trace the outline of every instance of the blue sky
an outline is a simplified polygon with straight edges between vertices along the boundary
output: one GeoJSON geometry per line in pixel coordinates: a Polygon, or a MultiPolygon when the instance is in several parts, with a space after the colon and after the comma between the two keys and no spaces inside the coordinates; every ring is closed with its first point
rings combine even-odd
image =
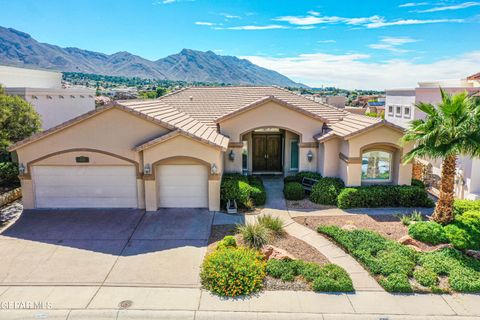
{"type": "Polygon", "coordinates": [[[158,59],[177,52],[184,48],[213,51],[219,54],[245,57],[258,64],[278,71],[294,79],[312,86],[331,85],[348,88],[384,88],[415,85],[416,81],[425,80],[463,77],[480,71],[480,1],[386,1],[300,1],[172,0],[88,0],[76,1],[54,0],[0,0],[0,25],[15,28],[30,34],[39,41],[108,53],[127,51],[152,60],[158,59]]]}

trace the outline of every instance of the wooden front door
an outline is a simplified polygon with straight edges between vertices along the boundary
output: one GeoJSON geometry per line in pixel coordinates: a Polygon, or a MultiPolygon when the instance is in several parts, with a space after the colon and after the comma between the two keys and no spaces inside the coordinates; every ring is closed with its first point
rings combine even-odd
{"type": "Polygon", "coordinates": [[[253,171],[262,172],[260,171],[270,172],[268,171],[275,172],[282,171],[282,139],[281,135],[276,135],[269,134],[265,135],[253,135],[253,171]]]}

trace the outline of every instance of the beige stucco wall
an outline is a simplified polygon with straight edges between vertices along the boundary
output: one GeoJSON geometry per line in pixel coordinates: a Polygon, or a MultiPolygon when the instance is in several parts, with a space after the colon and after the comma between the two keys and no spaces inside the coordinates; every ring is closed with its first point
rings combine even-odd
{"type": "Polygon", "coordinates": [[[220,123],[220,129],[221,133],[229,136],[232,142],[241,142],[241,135],[255,129],[267,127],[274,127],[289,130],[301,134],[301,142],[314,142],[313,136],[322,130],[323,122],[312,118],[283,106],[273,102],[269,102],[226,120],[220,123]]]}
{"type": "Polygon", "coordinates": [[[326,177],[335,177],[340,176],[339,169],[340,161],[338,157],[340,152],[340,148],[343,142],[339,138],[336,138],[325,141],[322,145],[323,152],[319,153],[319,156],[323,155],[323,159],[321,162],[324,166],[321,168],[319,168],[319,172],[326,177]]]}
{"type": "Polygon", "coordinates": [[[216,211],[220,210],[220,186],[219,179],[223,170],[223,152],[219,149],[194,140],[185,136],[179,135],[161,143],[144,150],[143,153],[143,163],[152,165],[154,180],[146,180],[145,187],[146,211],[156,211],[158,207],[157,183],[158,184],[156,171],[158,163],[167,164],[202,164],[207,166],[209,171],[212,164],[217,166],[219,174],[214,176],[210,175],[208,184],[209,206],[209,211],[216,211]]]}

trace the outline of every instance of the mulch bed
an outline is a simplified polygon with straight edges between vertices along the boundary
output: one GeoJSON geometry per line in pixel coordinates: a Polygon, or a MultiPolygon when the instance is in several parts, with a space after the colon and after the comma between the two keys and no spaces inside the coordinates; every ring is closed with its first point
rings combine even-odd
{"type": "MultiPolygon", "coordinates": [[[[346,226],[350,226],[352,225],[359,229],[365,229],[377,232],[386,237],[396,241],[408,234],[408,228],[401,223],[399,218],[394,215],[376,215],[357,214],[353,215],[325,216],[308,216],[295,217],[293,218],[296,222],[306,226],[316,231],[317,227],[320,225],[333,225],[341,227],[346,226]]],[[[421,242],[418,242],[419,246],[422,251],[430,251],[435,250],[437,246],[431,246],[421,242]]]]}
{"type": "MultiPolygon", "coordinates": [[[[283,236],[276,236],[271,239],[270,244],[281,249],[285,250],[297,259],[301,259],[305,261],[312,262],[322,265],[329,263],[328,259],[316,249],[305,242],[295,237],[286,234],[283,236]]],[[[207,254],[215,250],[218,241],[222,240],[226,235],[234,235],[238,245],[244,245],[243,240],[240,234],[236,233],[236,225],[212,225],[211,234],[208,243],[207,254]]],[[[280,279],[276,279],[267,275],[264,282],[264,290],[283,290],[306,291],[311,291],[310,285],[304,281],[300,279],[290,282],[285,282],[280,279]]]]}

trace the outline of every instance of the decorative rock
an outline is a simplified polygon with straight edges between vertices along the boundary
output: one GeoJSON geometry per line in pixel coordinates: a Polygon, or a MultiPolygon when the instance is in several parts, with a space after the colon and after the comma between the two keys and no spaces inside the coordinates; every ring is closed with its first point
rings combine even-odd
{"type": "Polygon", "coordinates": [[[354,225],[350,224],[345,224],[347,225],[344,225],[340,228],[343,230],[348,231],[352,231],[357,229],[358,228],[354,225]]]}
{"type": "Polygon", "coordinates": [[[466,250],[466,252],[465,253],[470,256],[478,260],[480,260],[480,251],[474,250],[466,250]]]}
{"type": "Polygon", "coordinates": [[[405,245],[410,246],[420,247],[420,244],[414,239],[410,236],[408,235],[406,235],[398,239],[398,243],[405,245]]]}
{"type": "Polygon", "coordinates": [[[418,252],[422,252],[422,249],[414,245],[405,245],[408,247],[418,252]]]}
{"type": "Polygon", "coordinates": [[[286,259],[290,259],[295,260],[295,257],[294,257],[286,251],[277,247],[270,245],[266,245],[262,248],[262,252],[264,255],[266,260],[275,259],[279,260],[286,259]]]}
{"type": "Polygon", "coordinates": [[[17,188],[12,190],[11,190],[2,194],[0,194],[0,207],[4,206],[21,198],[22,197],[21,188],[17,188]]]}

